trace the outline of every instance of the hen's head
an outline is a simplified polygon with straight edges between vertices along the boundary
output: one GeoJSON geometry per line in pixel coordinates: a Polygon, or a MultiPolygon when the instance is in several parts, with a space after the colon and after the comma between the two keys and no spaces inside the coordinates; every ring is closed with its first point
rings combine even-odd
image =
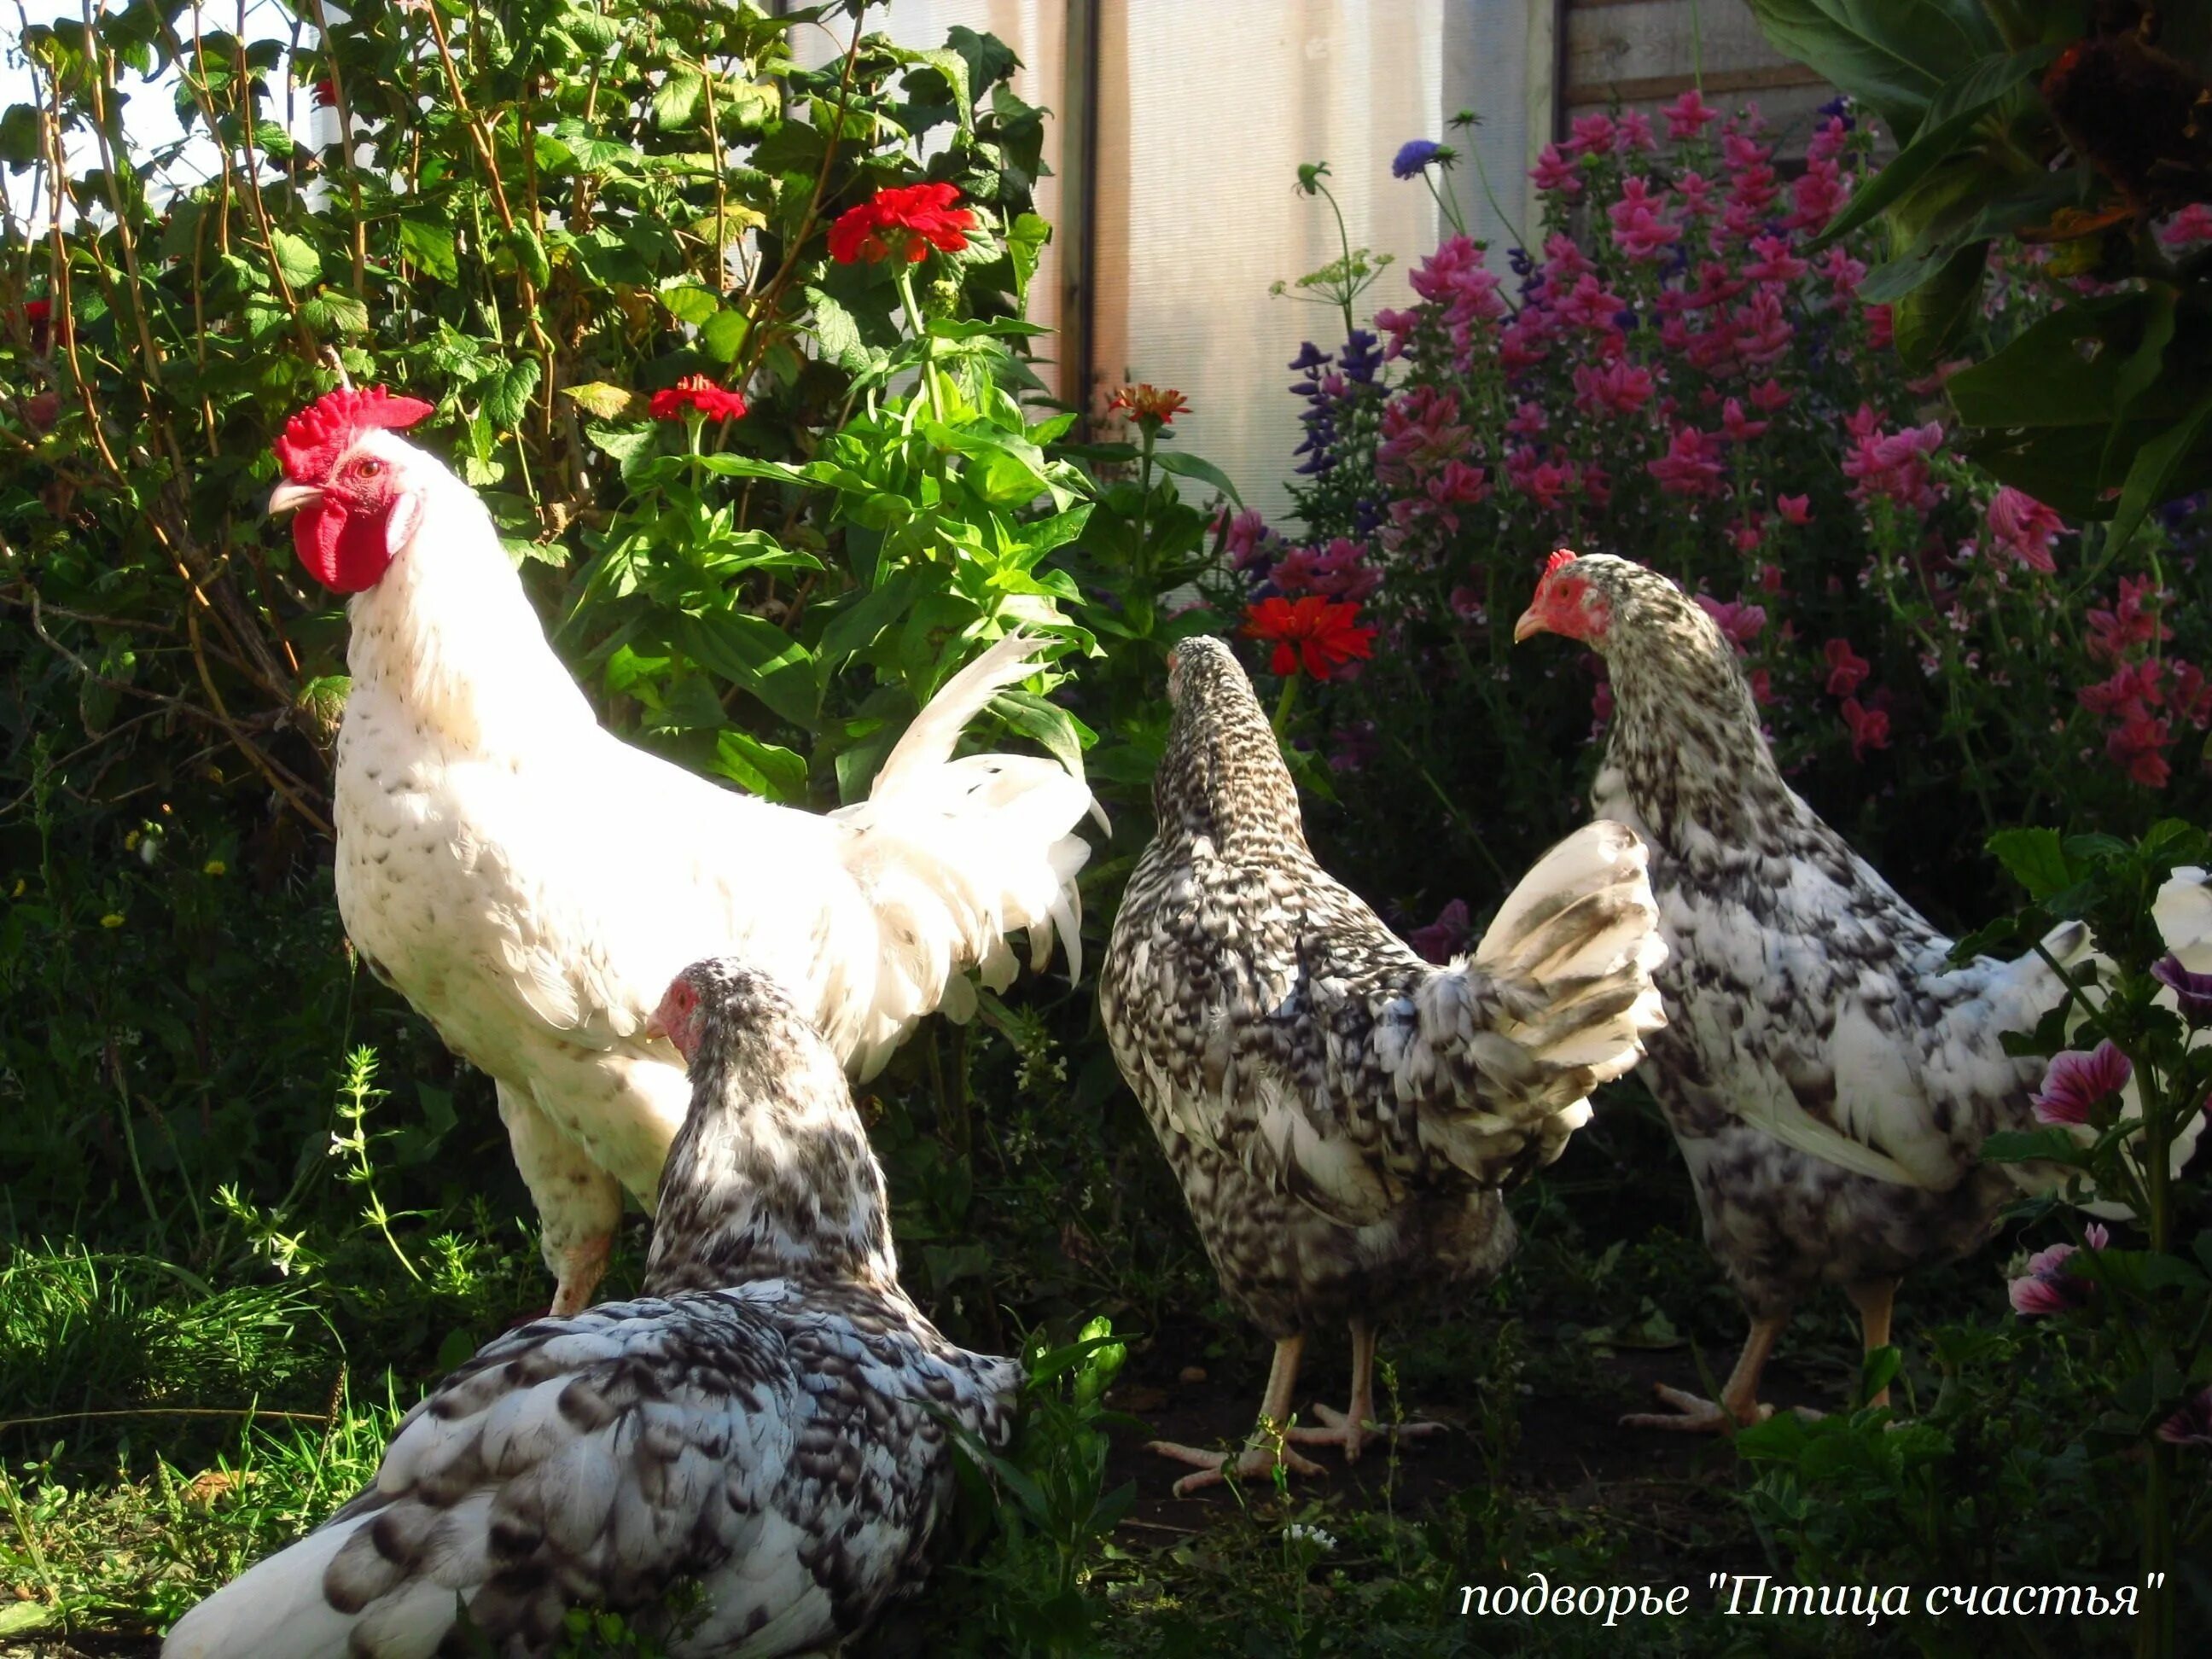
{"type": "Polygon", "coordinates": [[[1168,693],[1174,708],[1164,751],[1154,783],[1155,810],[1164,833],[1176,828],[1218,836],[1233,827],[1303,840],[1295,788],[1273,730],[1243,668],[1224,641],[1200,635],[1179,641],[1170,654],[1168,693]]]}
{"type": "Polygon", "coordinates": [[[395,397],[380,386],[362,392],[349,388],[331,392],[294,415],[272,447],[287,479],[270,495],[271,514],[296,511],[293,536],[300,562],[319,582],[343,595],[374,587],[413,535],[421,517],[421,470],[428,459],[395,434],[432,414],[434,406],[416,399],[395,397]]]}
{"type": "Polygon", "coordinates": [[[1182,711],[1188,697],[1191,705],[1187,719],[1216,705],[1224,697],[1234,697],[1240,690],[1246,698],[1252,698],[1249,678],[1224,641],[1206,635],[1182,640],[1170,653],[1167,690],[1171,705],[1182,711]]]}
{"type": "Polygon", "coordinates": [[[760,1044],[788,1043],[808,1029],[805,1019],[783,988],[769,975],[735,957],[702,959],[682,970],[670,984],[647,1028],[647,1035],[665,1036],[691,1065],[706,1049],[727,1055],[760,1044]]]}
{"type": "Polygon", "coordinates": [[[1550,556],[1530,604],[1516,622],[1513,636],[1516,643],[1540,633],[1551,633],[1583,643],[1608,659],[1646,646],[1725,645],[1706,614],[1664,575],[1627,560],[1605,555],[1580,555],[1563,547],[1550,556]]]}

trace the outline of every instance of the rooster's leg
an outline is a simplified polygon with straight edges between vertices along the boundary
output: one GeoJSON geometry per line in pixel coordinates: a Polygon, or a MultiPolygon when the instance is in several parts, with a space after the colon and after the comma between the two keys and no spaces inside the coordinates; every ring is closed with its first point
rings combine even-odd
{"type": "Polygon", "coordinates": [[[1293,1451],[1282,1428],[1290,1415],[1304,1337],[1299,1334],[1278,1341],[1256,1429],[1241,1453],[1232,1455],[1216,1448],[1202,1448],[1162,1441],[1149,1443],[1148,1450],[1197,1467],[1199,1472],[1179,1480],[1172,1490],[1180,1498],[1232,1476],[1240,1480],[1271,1478],[1279,1461],[1289,1474],[1310,1475],[1324,1473],[1320,1466],[1293,1451]]]}
{"type": "MultiPolygon", "coordinates": [[[[1865,1353],[1890,1345],[1893,1300],[1899,1280],[1893,1278],[1864,1282],[1847,1287],[1847,1294],[1860,1315],[1865,1353]]],[[[1869,1405],[1886,1407],[1889,1404],[1889,1390],[1886,1386],[1869,1401],[1869,1405]]]]}
{"type": "Polygon", "coordinates": [[[1719,1403],[1664,1385],[1656,1385],[1654,1392],[1661,1401],[1676,1408],[1673,1413],[1628,1414],[1620,1419],[1621,1425],[1700,1432],[1727,1432],[1766,1419],[1773,1409],[1758,1401],[1758,1387],[1764,1364],[1790,1316],[1786,1313],[1754,1319],[1735,1368],[1723,1387],[1719,1403]]]}
{"type": "Polygon", "coordinates": [[[523,1091],[501,1081],[497,1087],[499,1107],[521,1173],[538,1210],[541,1224],[541,1253],[558,1282],[550,1312],[557,1316],[573,1314],[588,1306],[605,1270],[613,1236],[619,1223],[623,1194],[618,1182],[591,1159],[584,1146],[567,1134],[523,1091]]]}
{"type": "Polygon", "coordinates": [[[1322,1426],[1286,1429],[1284,1438],[1302,1444],[1329,1444],[1341,1446],[1346,1463],[1357,1462],[1365,1443],[1371,1438],[1423,1435],[1443,1431],[1445,1425],[1413,1420],[1384,1427],[1376,1425],[1373,1390],[1373,1373],[1377,1334],[1370,1322],[1355,1317],[1351,1322],[1353,1352],[1352,1391],[1347,1410],[1340,1413],[1317,1401],[1313,1409],[1322,1426]]]}

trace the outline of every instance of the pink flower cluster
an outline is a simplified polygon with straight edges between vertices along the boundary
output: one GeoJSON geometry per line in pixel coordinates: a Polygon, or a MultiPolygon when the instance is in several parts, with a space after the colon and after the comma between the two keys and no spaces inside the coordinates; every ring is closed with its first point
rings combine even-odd
{"type": "Polygon", "coordinates": [[[1322,548],[1297,547],[1279,558],[1273,567],[1270,579],[1283,594],[1295,598],[1314,593],[1340,601],[1363,602],[1382,586],[1382,574],[1367,562],[1367,549],[1348,539],[1337,537],[1322,548]]]}
{"type": "Polygon", "coordinates": [[[2075,696],[2081,707],[2106,721],[2106,751],[2110,761],[2133,781],[2148,788],[2165,788],[2172,775],[2168,753],[2178,736],[2177,721],[2203,731],[2212,727],[2212,685],[2203,671],[2183,659],[2160,655],[2156,650],[2172,633],[2159,615],[2164,595],[2153,593],[2150,577],[2121,578],[2114,605],[2088,611],[2088,654],[2114,669],[2108,679],[2080,688],[2075,696]]]}
{"type": "Polygon", "coordinates": [[[1844,474],[1856,482],[1851,498],[1864,503],[1883,497],[1911,512],[1926,514],[1943,498],[1944,490],[1935,482],[1928,459],[1942,448],[1945,437],[1940,421],[1886,433],[1880,412],[1863,404],[1844,423],[1852,442],[1842,465],[1844,474]]]}

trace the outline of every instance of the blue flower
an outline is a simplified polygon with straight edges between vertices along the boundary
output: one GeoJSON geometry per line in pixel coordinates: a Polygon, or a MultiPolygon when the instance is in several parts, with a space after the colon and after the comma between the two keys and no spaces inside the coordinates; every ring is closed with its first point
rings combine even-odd
{"type": "Polygon", "coordinates": [[[1425,171],[1444,151],[1444,147],[1436,141],[1416,139],[1401,145],[1392,162],[1392,173],[1399,179],[1409,179],[1425,171]]]}
{"type": "Polygon", "coordinates": [[[1303,342],[1299,355],[1286,366],[1294,372],[1307,373],[1328,365],[1331,361],[1329,355],[1321,351],[1313,342],[1303,342]]]}
{"type": "Polygon", "coordinates": [[[1378,337],[1370,331],[1355,329],[1349,336],[1340,355],[1340,366],[1344,374],[1352,381],[1361,384],[1370,383],[1382,360],[1378,337]]]}
{"type": "Polygon", "coordinates": [[[1847,94],[1840,94],[1819,106],[1817,113],[1824,118],[1842,118],[1847,131],[1856,127],[1856,123],[1850,112],[1850,100],[1847,94]]]}

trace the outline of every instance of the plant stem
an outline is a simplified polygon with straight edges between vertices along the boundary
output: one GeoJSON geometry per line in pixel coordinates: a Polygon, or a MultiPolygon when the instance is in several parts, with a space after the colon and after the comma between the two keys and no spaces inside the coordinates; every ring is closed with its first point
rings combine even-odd
{"type": "Polygon", "coordinates": [[[896,277],[908,323],[921,348],[922,377],[933,416],[941,423],[945,419],[933,366],[933,345],[914,291],[910,266],[901,255],[901,261],[896,277]]]}
{"type": "Polygon", "coordinates": [[[1285,678],[1271,721],[1272,728],[1279,743],[1284,738],[1295,701],[1297,688],[1301,676],[1295,671],[1285,678]]]}

